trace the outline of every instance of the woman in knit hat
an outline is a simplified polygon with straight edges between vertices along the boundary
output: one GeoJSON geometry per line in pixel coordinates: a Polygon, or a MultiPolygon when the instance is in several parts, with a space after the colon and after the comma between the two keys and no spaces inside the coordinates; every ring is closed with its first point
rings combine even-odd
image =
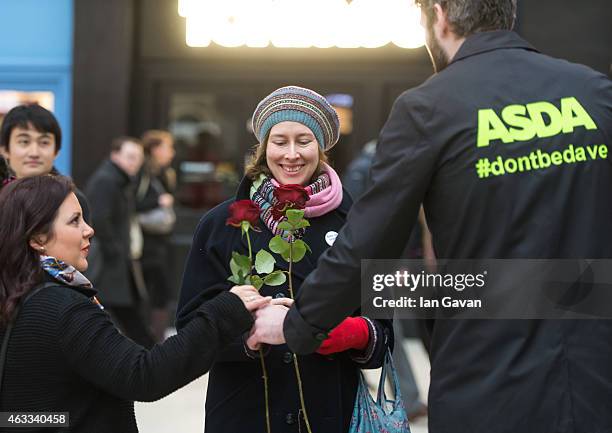
{"type": "MultiPolygon", "coordinates": [[[[177,312],[177,327],[186,326],[196,306],[204,300],[213,298],[232,286],[227,279],[231,274],[230,261],[233,251],[248,255],[247,241],[239,229],[226,225],[232,202],[251,199],[258,207],[260,232],[250,234],[253,253],[268,248],[269,241],[276,235],[289,236],[278,225],[286,218],[277,211],[280,204],[276,190],[282,185],[302,185],[308,196],[304,210],[310,225],[299,235],[313,251],[292,266],[293,290],[297,291],[305,278],[314,268],[320,255],[331,245],[344,222],[351,204],[350,196],[343,190],[339,177],[329,164],[326,154],[339,139],[339,121],[335,110],[322,96],[311,90],[295,86],[288,86],[275,90],[258,104],[253,115],[253,131],[259,141],[235,197],[208,212],[199,223],[185,270],[177,312]]],[[[360,316],[358,311],[334,329],[315,354],[299,357],[305,404],[312,431],[316,433],[344,433],[348,431],[357,389],[359,369],[381,367],[388,344],[393,341],[390,323],[360,316]]],[[[264,389],[261,365],[256,347],[247,347],[244,337],[235,341],[219,354],[210,374],[206,402],[206,433],[266,432],[264,389]]],[[[264,347],[265,359],[269,382],[270,422],[272,432],[306,431],[302,415],[292,351],[286,345],[264,347]]],[[[290,297],[286,284],[273,287],[264,285],[259,292],[279,300],[290,297]]],[[[287,269],[287,263],[276,255],[276,268],[287,269]]]]}

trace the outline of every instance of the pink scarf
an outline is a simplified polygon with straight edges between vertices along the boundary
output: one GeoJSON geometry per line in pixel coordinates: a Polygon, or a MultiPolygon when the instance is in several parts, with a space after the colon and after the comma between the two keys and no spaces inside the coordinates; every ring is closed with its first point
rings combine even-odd
{"type": "MultiPolygon", "coordinates": [[[[318,192],[312,193],[312,188],[309,184],[306,188],[309,194],[310,199],[306,203],[304,215],[307,219],[324,215],[338,208],[342,202],[343,196],[342,184],[338,175],[332,167],[325,163],[323,163],[324,172],[326,172],[330,179],[330,186],[318,192]]],[[[275,187],[279,187],[279,183],[273,178],[270,179],[275,187]]]]}

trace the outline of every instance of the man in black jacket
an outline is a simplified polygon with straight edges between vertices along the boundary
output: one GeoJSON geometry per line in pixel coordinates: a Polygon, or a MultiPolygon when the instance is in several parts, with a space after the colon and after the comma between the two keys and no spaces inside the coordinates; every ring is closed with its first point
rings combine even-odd
{"type": "MultiPolygon", "coordinates": [[[[360,262],[361,258],[388,259],[399,258],[423,202],[437,257],[455,259],[508,258],[612,258],[612,168],[607,151],[612,142],[612,84],[608,78],[585,67],[542,55],[511,30],[517,3],[513,0],[420,0],[428,47],[437,73],[423,84],[400,95],[381,134],[372,172],[373,186],[353,207],[333,247],[320,258],[317,269],[306,279],[294,305],[288,312],[277,306],[260,311],[251,340],[276,344],[285,341],[298,354],[315,350],[329,330],[360,304],[360,262]]],[[[437,320],[432,328],[430,405],[430,432],[500,433],[516,431],[540,433],[612,431],[612,321],[602,320],[561,321],[547,320],[437,320]]]]}
{"type": "Polygon", "coordinates": [[[91,209],[95,234],[92,244],[91,265],[88,275],[100,293],[99,299],[108,310],[116,324],[129,338],[146,347],[152,347],[155,341],[146,326],[140,310],[146,292],[138,260],[142,251],[142,235],[135,219],[135,195],[133,178],[138,174],[144,160],[143,146],[139,139],[130,137],[120,137],[112,141],[110,158],[102,162],[89,180],[86,189],[87,194],[91,201],[91,209]]]}

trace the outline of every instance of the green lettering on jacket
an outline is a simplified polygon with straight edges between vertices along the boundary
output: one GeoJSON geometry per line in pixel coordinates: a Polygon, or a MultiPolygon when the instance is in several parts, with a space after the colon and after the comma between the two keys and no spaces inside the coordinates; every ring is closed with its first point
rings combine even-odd
{"type": "Polygon", "coordinates": [[[477,147],[485,147],[495,140],[500,140],[504,143],[512,143],[518,141],[527,141],[536,137],[541,138],[550,137],[561,133],[565,134],[573,132],[576,127],[583,127],[588,130],[596,130],[597,126],[589,114],[575,97],[567,97],[560,100],[560,108],[549,102],[545,101],[535,102],[524,105],[509,105],[502,109],[500,118],[494,110],[489,108],[478,110],[478,117],[477,147]]]}

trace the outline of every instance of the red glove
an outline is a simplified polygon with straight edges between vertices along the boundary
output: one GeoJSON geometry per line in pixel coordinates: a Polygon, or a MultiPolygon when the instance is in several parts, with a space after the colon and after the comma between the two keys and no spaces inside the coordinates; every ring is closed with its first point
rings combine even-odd
{"type": "Polygon", "coordinates": [[[323,355],[341,352],[351,349],[364,350],[367,346],[370,338],[368,325],[365,319],[361,317],[347,317],[335,328],[330,332],[328,338],[324,341],[316,352],[323,355]]]}

